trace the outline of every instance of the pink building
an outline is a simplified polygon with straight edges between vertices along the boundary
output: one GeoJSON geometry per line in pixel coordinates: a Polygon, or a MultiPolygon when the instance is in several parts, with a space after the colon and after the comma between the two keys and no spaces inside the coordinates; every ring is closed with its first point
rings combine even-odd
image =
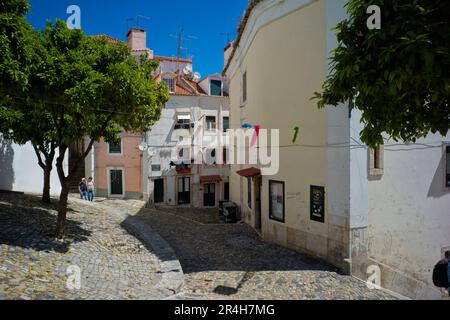
{"type": "Polygon", "coordinates": [[[90,159],[90,165],[87,165],[87,174],[94,177],[96,188],[96,196],[105,197],[113,197],[137,199],[141,199],[143,195],[142,168],[142,153],[139,149],[139,145],[142,141],[142,134],[137,134],[122,132],[119,144],[113,144],[107,143],[102,140],[94,145],[93,155],[90,159]],[[90,169],[93,173],[88,173],[90,169]]]}

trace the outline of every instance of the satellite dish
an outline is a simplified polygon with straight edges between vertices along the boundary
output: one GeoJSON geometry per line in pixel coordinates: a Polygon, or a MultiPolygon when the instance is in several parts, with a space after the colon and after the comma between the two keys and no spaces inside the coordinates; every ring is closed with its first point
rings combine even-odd
{"type": "Polygon", "coordinates": [[[194,75],[194,80],[197,81],[201,79],[201,74],[199,72],[195,72],[194,75]]]}
{"type": "Polygon", "coordinates": [[[145,151],[145,149],[146,151],[148,147],[147,143],[143,142],[138,146],[138,147],[141,152],[145,151]]]}
{"type": "Polygon", "coordinates": [[[147,152],[150,157],[152,157],[156,155],[156,152],[152,150],[151,151],[149,148],[147,152]]]}
{"type": "Polygon", "coordinates": [[[186,75],[191,75],[193,70],[192,71],[192,66],[188,64],[189,65],[186,65],[183,69],[183,73],[186,75]]]}

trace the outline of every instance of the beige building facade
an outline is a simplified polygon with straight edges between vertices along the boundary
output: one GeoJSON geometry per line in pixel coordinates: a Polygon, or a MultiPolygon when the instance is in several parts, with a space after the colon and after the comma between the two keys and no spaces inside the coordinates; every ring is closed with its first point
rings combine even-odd
{"type": "Polygon", "coordinates": [[[431,135],[420,142],[431,146],[427,149],[419,151],[411,145],[399,144],[386,140],[385,148],[371,150],[360,141],[359,134],[362,128],[360,114],[355,111],[350,114],[347,107],[318,109],[316,102],[311,99],[315,92],[320,90],[329,72],[329,58],[337,43],[333,27],[346,16],[345,0],[253,0],[250,4],[243,21],[243,27],[234,46],[226,48],[228,60],[224,72],[230,82],[230,127],[236,130],[246,124],[258,124],[263,129],[279,129],[279,171],[273,175],[261,175],[261,165],[247,164],[232,165],[230,175],[231,200],[239,204],[242,219],[259,231],[264,239],[326,260],[346,272],[366,281],[371,270],[380,270],[380,285],[412,298],[440,298],[442,293],[432,285],[431,274],[434,265],[450,245],[449,222],[450,192],[445,183],[446,172],[445,164],[450,165],[447,144],[450,138],[431,135]],[[422,171],[417,168],[430,164],[431,168],[422,171]],[[402,181],[408,182],[401,188],[402,181]],[[420,231],[419,225],[426,227],[420,231]]]}

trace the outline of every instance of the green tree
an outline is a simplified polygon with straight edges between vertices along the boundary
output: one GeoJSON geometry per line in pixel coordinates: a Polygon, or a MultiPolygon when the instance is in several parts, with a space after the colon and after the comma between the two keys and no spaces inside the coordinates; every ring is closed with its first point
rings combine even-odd
{"type": "Polygon", "coordinates": [[[42,105],[42,99],[36,100],[30,89],[39,94],[46,88],[38,88],[36,83],[31,87],[30,82],[37,72],[45,52],[42,46],[40,36],[25,19],[25,14],[29,8],[27,0],[4,0],[0,4],[0,127],[3,137],[18,144],[24,144],[31,141],[38,158],[38,164],[43,169],[44,177],[42,200],[46,203],[50,203],[50,176],[55,155],[55,143],[51,140],[49,122],[45,120],[49,117],[44,105],[38,108],[32,106],[42,105]]]}
{"type": "Polygon", "coordinates": [[[34,82],[38,83],[37,88],[49,88],[42,98],[47,111],[50,115],[51,130],[50,139],[55,142],[58,153],[56,161],[56,167],[62,188],[59,201],[56,237],[63,237],[66,218],[69,182],[79,165],[91,151],[94,143],[103,137],[108,142],[117,142],[120,131],[144,132],[159,119],[162,105],[168,100],[169,94],[165,85],[156,83],[152,77],[152,72],[158,67],[158,62],[143,57],[137,60],[131,56],[129,48],[124,43],[114,44],[103,38],[87,36],[80,30],[69,30],[63,21],[57,20],[55,24],[49,23],[42,34],[43,44],[47,53],[34,82]],[[70,145],[86,137],[90,139],[84,154],[66,173],[64,169],[64,160],[70,145]]]}
{"type": "Polygon", "coordinates": [[[10,94],[20,94],[26,89],[28,81],[28,75],[33,72],[35,58],[34,43],[34,36],[31,25],[25,20],[25,14],[29,8],[29,6],[26,0],[2,0],[0,3],[0,97],[10,94]]]}
{"type": "Polygon", "coordinates": [[[446,135],[450,127],[450,110],[449,106],[450,88],[450,0],[349,0],[347,7],[349,18],[339,23],[336,28],[339,43],[333,54],[331,65],[331,73],[323,85],[323,92],[314,94],[320,108],[330,105],[336,106],[342,103],[349,102],[351,109],[355,108],[362,111],[362,121],[365,127],[361,133],[361,140],[372,147],[383,143],[382,133],[386,133],[395,140],[412,141],[425,136],[430,132],[446,135]],[[367,23],[369,16],[366,12],[369,5],[378,5],[381,9],[381,29],[368,30],[367,23]]]}

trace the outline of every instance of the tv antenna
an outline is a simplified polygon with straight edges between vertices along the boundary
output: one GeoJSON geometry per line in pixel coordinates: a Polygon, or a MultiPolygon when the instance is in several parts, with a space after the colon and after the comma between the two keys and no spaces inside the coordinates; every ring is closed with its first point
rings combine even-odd
{"type": "Polygon", "coordinates": [[[196,40],[198,40],[198,38],[194,36],[190,35],[184,35],[184,26],[182,26],[179,32],[176,36],[172,34],[168,35],[171,36],[169,37],[176,38],[178,43],[177,48],[178,67],[177,68],[179,71],[179,60],[181,59],[183,50],[186,50],[186,59],[189,59],[188,51],[188,47],[183,47],[183,41],[196,40]]]}
{"type": "Polygon", "coordinates": [[[127,21],[127,30],[131,29],[130,28],[129,22],[132,21],[136,21],[134,28],[140,29],[140,23],[142,19],[145,20],[149,21],[150,19],[150,17],[145,16],[141,15],[137,15],[136,18],[129,18],[125,21],[127,21]]]}

